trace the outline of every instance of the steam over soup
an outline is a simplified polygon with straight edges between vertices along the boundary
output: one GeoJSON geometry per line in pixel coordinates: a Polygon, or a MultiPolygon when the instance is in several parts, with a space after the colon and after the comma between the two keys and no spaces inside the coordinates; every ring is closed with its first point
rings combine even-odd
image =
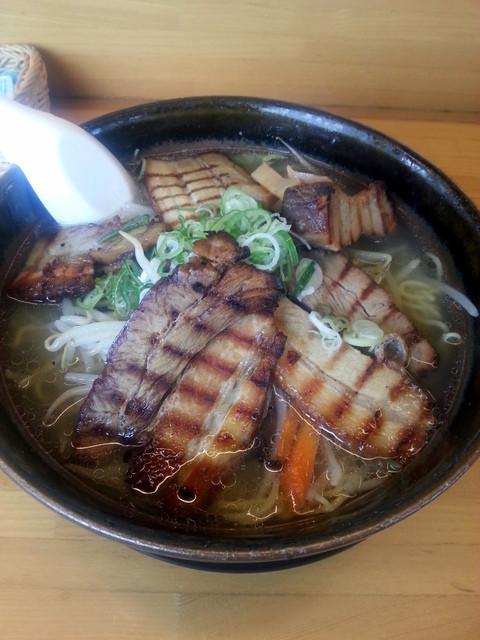
{"type": "Polygon", "coordinates": [[[38,229],[19,270],[12,268],[2,299],[2,367],[9,391],[31,436],[75,481],[128,509],[138,518],[154,518],[182,527],[262,527],[332,511],[400,473],[442,428],[455,404],[464,369],[467,315],[478,313],[454,285],[454,270],[438,241],[416,215],[392,203],[383,183],[363,184],[319,164],[305,169],[297,155],[219,150],[203,153],[148,157],[142,161],[141,180],[147,200],[136,211],[124,211],[105,225],[38,229]]]}

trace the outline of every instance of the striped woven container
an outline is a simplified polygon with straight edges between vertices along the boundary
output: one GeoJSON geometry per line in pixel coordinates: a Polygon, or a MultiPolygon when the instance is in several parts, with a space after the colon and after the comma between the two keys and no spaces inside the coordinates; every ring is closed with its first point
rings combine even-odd
{"type": "MultiPolygon", "coordinates": [[[[27,44],[0,44],[0,83],[1,93],[27,106],[45,111],[50,111],[50,105],[47,72],[44,62],[36,48],[27,44]]],[[[0,152],[0,175],[9,168],[9,164],[0,152]]]]}

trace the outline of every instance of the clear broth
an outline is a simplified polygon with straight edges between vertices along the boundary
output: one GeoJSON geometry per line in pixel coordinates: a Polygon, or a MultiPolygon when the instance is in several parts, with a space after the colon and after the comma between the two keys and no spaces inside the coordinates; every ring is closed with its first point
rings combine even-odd
{"type": "MultiPolygon", "coordinates": [[[[271,410],[258,433],[252,448],[237,467],[231,469],[220,478],[222,487],[213,506],[172,519],[164,513],[155,496],[145,497],[131,491],[124,479],[132,450],[119,449],[106,460],[78,463],[72,459],[71,437],[81,400],[75,403],[51,423],[44,423],[47,410],[65,387],[58,360],[43,348],[43,342],[50,332],[49,325],[60,315],[59,306],[51,304],[34,305],[3,298],[0,305],[1,340],[0,344],[1,370],[12,401],[20,417],[22,426],[40,448],[46,461],[60,466],[73,482],[80,483],[85,490],[119,506],[135,518],[153,520],[175,527],[216,529],[220,527],[233,527],[249,529],[274,525],[285,520],[285,514],[278,513],[272,481],[277,470],[268,466],[268,452],[274,437],[275,409],[271,410]]],[[[439,424],[435,436],[447,425],[458,404],[466,365],[466,351],[469,339],[466,314],[454,303],[446,298],[442,303],[445,322],[463,337],[462,345],[455,346],[442,343],[438,330],[418,327],[433,344],[439,355],[439,367],[420,383],[435,399],[435,415],[439,424]]],[[[431,252],[440,257],[443,266],[445,280],[453,286],[461,288],[451,259],[439,241],[417,213],[402,208],[401,203],[395,203],[399,223],[398,231],[382,240],[361,239],[357,247],[402,255],[396,268],[400,269],[412,258],[431,252]]],[[[342,465],[363,478],[363,484],[346,489],[338,501],[338,508],[345,508],[359,495],[375,489],[397,471],[383,460],[360,460],[337,449],[336,454],[342,465]]],[[[328,174],[345,192],[353,192],[364,186],[366,182],[318,163],[318,173],[328,174]]],[[[293,518],[322,517],[326,510],[319,508],[288,516],[293,518]]],[[[285,165],[284,157],[278,157],[278,169],[285,165]]],[[[251,158],[242,154],[242,165],[251,158]]],[[[257,154],[251,156],[254,163],[259,161],[257,154]]],[[[241,158],[232,153],[233,160],[241,158]]]]}

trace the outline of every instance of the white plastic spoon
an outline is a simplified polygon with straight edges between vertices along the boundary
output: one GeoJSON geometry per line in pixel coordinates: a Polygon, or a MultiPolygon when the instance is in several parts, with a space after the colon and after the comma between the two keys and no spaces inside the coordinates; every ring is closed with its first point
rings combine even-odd
{"type": "Polygon", "coordinates": [[[97,222],[110,218],[126,204],[135,201],[137,194],[137,188],[131,176],[116,158],[93,136],[79,126],[51,114],[22,105],[0,95],[0,150],[8,162],[19,166],[46,209],[59,224],[64,225],[97,222]]]}

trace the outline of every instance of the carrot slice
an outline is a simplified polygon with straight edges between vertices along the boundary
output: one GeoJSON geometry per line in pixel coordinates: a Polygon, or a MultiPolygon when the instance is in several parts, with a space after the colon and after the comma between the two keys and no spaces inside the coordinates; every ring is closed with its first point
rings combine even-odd
{"type": "Polygon", "coordinates": [[[286,500],[289,507],[292,511],[298,511],[305,505],[307,493],[313,477],[315,460],[319,444],[320,435],[292,408],[288,409],[276,449],[276,454],[283,464],[280,474],[280,489],[286,500]]]}
{"type": "Polygon", "coordinates": [[[297,412],[292,407],[288,407],[276,446],[275,453],[277,458],[283,461],[289,456],[290,452],[293,447],[301,418],[297,412]]]}

